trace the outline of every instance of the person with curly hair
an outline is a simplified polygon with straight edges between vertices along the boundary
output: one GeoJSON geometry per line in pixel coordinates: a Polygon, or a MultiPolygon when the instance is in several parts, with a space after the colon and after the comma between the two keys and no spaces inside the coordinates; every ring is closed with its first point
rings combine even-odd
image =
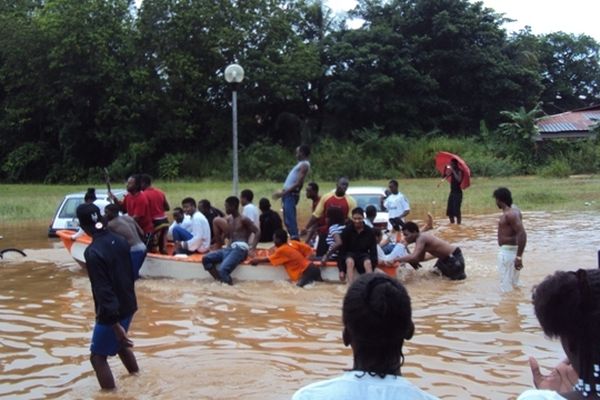
{"type": "Polygon", "coordinates": [[[412,318],[411,300],[405,288],[399,281],[384,274],[372,273],[360,276],[349,288],[344,298],[342,312],[343,326],[343,341],[345,346],[351,346],[354,360],[352,369],[337,377],[305,386],[296,392],[292,400],[322,399],[337,400],[370,399],[368,400],[393,399],[430,400],[437,398],[416,387],[402,376],[401,369],[404,363],[404,357],[402,349],[405,340],[410,340],[414,334],[415,328],[412,318]]]}

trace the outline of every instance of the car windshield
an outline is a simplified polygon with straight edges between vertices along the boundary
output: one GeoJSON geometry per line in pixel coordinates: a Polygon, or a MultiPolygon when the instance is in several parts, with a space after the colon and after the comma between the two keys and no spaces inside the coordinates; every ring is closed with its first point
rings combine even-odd
{"type": "Polygon", "coordinates": [[[381,205],[381,200],[382,196],[375,194],[352,194],[351,196],[356,200],[357,206],[365,210],[367,206],[371,205],[375,206],[378,212],[384,212],[385,210],[381,205]]]}
{"type": "Polygon", "coordinates": [[[78,206],[84,202],[84,198],[71,198],[66,200],[63,206],[60,211],[59,218],[75,218],[76,216],[76,210],[78,206]]]}

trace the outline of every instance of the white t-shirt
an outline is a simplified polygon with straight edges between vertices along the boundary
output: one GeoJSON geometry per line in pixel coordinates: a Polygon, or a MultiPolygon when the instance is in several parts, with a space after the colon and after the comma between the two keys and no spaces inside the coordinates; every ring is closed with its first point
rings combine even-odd
{"type": "Polygon", "coordinates": [[[379,263],[385,263],[387,264],[392,263],[395,258],[400,257],[407,256],[408,252],[405,245],[401,243],[396,243],[394,246],[393,250],[388,254],[378,255],[378,259],[379,263]]]}
{"type": "Polygon", "coordinates": [[[565,400],[565,398],[559,395],[557,392],[549,390],[544,390],[532,389],[524,392],[516,399],[519,400],[565,400]]]}
{"type": "Polygon", "coordinates": [[[254,204],[250,203],[243,207],[242,215],[248,218],[253,221],[254,224],[258,227],[260,227],[260,214],[259,210],[254,204]]]}
{"type": "Polygon", "coordinates": [[[397,194],[390,194],[384,201],[384,206],[388,211],[389,218],[393,218],[398,217],[404,213],[405,211],[410,210],[410,206],[408,201],[402,193],[398,192],[397,194]]]}
{"type": "Polygon", "coordinates": [[[173,238],[172,233],[175,226],[180,225],[185,229],[191,232],[191,216],[185,214],[183,220],[180,224],[175,221],[173,221],[168,230],[167,237],[169,240],[173,240],[173,238]]]}
{"type": "Polygon", "coordinates": [[[209,250],[211,239],[211,233],[209,224],[207,219],[201,212],[197,211],[191,216],[190,224],[188,228],[193,237],[186,242],[186,249],[193,252],[196,251],[202,253],[206,252],[209,250]]]}
{"type": "Polygon", "coordinates": [[[423,400],[434,400],[438,398],[425,392],[415,386],[406,379],[400,376],[388,375],[383,378],[376,376],[372,376],[361,371],[349,371],[342,375],[329,380],[322,381],[311,384],[304,387],[299,390],[293,395],[292,400],[374,400],[400,399],[423,400]]]}

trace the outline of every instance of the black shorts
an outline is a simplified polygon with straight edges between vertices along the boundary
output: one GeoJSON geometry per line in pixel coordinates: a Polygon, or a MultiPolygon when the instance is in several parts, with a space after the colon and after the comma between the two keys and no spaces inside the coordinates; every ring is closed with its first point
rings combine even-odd
{"type": "MultiPolygon", "coordinates": [[[[340,257],[340,263],[344,265],[344,272],[346,269],[346,259],[351,257],[354,261],[355,266],[355,270],[360,274],[364,274],[366,272],[364,264],[366,263],[364,262],[371,259],[368,253],[362,253],[348,252],[342,257],[340,257]]],[[[372,266],[373,268],[377,266],[372,266]]]]}
{"type": "Polygon", "coordinates": [[[462,280],[466,278],[465,269],[465,262],[461,250],[457,247],[453,253],[449,256],[444,259],[438,259],[434,267],[439,269],[442,274],[452,280],[462,280]]]}

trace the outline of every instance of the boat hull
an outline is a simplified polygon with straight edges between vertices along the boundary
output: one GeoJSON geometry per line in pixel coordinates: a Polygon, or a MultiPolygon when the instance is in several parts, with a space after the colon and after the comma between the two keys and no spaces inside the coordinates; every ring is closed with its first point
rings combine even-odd
{"type": "MultiPolygon", "coordinates": [[[[201,262],[202,256],[198,254],[187,256],[172,256],[153,253],[148,253],[140,271],[140,277],[183,279],[214,279],[204,268],[201,262]]],[[[250,265],[247,260],[235,269],[231,275],[234,280],[245,281],[267,281],[290,280],[284,266],[273,266],[269,264],[250,265]]],[[[70,254],[85,269],[85,260],[84,253],[91,240],[88,236],[84,235],[76,240],[71,240],[72,231],[60,230],[56,233],[70,254]]],[[[334,265],[321,266],[321,274],[324,281],[339,282],[338,268],[334,265]]],[[[264,252],[260,256],[266,255],[266,250],[258,250],[264,252]]]]}

